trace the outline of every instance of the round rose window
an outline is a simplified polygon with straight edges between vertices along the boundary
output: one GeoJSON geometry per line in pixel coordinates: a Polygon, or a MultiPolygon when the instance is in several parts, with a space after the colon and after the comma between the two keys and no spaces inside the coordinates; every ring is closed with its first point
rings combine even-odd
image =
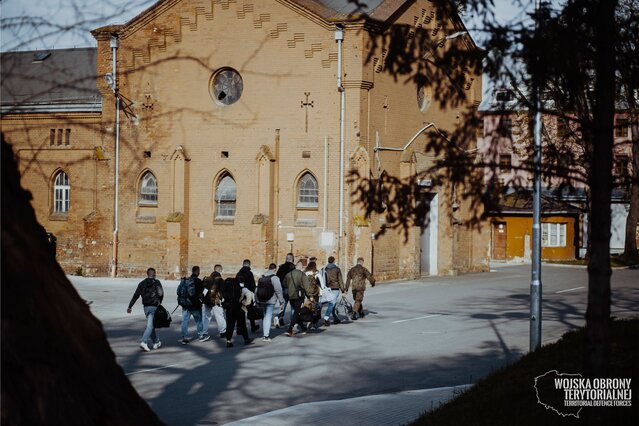
{"type": "Polygon", "coordinates": [[[223,68],[214,74],[211,79],[210,86],[210,93],[215,102],[221,105],[230,105],[236,102],[240,99],[243,89],[243,81],[241,76],[236,70],[229,68],[223,68]]]}

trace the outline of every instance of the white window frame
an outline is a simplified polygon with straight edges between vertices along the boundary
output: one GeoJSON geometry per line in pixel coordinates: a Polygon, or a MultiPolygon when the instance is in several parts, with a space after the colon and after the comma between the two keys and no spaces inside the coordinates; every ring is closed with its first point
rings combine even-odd
{"type": "Polygon", "coordinates": [[[551,222],[542,222],[542,247],[566,247],[566,233],[567,223],[551,222]]]}
{"type": "Polygon", "coordinates": [[[67,174],[63,170],[56,173],[54,181],[54,189],[53,193],[54,197],[53,210],[54,213],[68,213],[70,206],[70,182],[67,174]]]}
{"type": "Polygon", "coordinates": [[[319,202],[319,191],[317,179],[309,172],[307,172],[302,175],[298,182],[297,189],[297,208],[318,208],[319,202]]]}
{"type": "Polygon", "coordinates": [[[215,220],[234,220],[236,212],[237,194],[237,186],[236,182],[230,174],[226,173],[217,182],[215,194],[216,211],[215,220]]]}
{"type": "Polygon", "coordinates": [[[158,205],[158,188],[157,179],[155,175],[150,171],[146,171],[140,180],[138,195],[138,203],[141,205],[158,205]],[[152,181],[153,185],[149,185],[152,181]]]}

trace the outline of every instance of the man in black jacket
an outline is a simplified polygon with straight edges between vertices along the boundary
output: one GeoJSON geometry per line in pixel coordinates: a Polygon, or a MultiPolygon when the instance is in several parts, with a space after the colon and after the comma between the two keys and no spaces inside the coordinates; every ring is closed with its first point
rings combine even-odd
{"type": "Polygon", "coordinates": [[[253,339],[249,338],[248,331],[246,327],[246,316],[241,304],[242,294],[242,288],[237,279],[227,278],[222,286],[223,304],[226,316],[226,347],[233,347],[232,339],[234,330],[237,325],[237,334],[242,336],[246,345],[252,344],[253,339]]]}
{"type": "MultiPolygon", "coordinates": [[[[236,279],[238,283],[243,284],[243,286],[255,294],[256,284],[255,279],[253,274],[251,270],[251,262],[248,258],[243,261],[243,265],[236,275],[236,279]]],[[[251,332],[255,332],[259,329],[259,325],[255,324],[255,320],[250,320],[251,328],[251,332]]]]}
{"type": "MultiPolygon", "coordinates": [[[[282,284],[284,300],[285,300],[284,305],[280,307],[280,312],[278,315],[279,321],[279,325],[284,325],[284,318],[286,307],[289,302],[288,289],[283,285],[284,281],[287,274],[296,269],[294,261],[294,255],[291,253],[287,253],[285,263],[281,264],[277,270],[276,274],[282,284]]],[[[291,320],[293,316],[293,312],[291,310],[291,320]]]]}
{"type": "Polygon", "coordinates": [[[139,283],[127,309],[127,313],[131,314],[133,306],[141,295],[144,312],[147,319],[147,324],[139,346],[145,352],[151,351],[148,345],[148,339],[151,338],[153,343],[152,344],[153,349],[157,349],[161,347],[161,342],[157,337],[155,329],[153,325],[153,321],[157,307],[162,302],[164,293],[160,281],[155,278],[156,272],[154,268],[147,269],[147,278],[139,283]]]}

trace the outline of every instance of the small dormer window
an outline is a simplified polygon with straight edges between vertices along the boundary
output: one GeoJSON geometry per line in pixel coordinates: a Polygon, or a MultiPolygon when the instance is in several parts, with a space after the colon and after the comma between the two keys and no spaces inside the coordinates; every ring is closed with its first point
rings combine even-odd
{"type": "Polygon", "coordinates": [[[50,55],[51,57],[51,52],[47,51],[45,52],[38,52],[34,53],[33,60],[32,62],[35,63],[40,63],[47,59],[50,55]]]}
{"type": "Polygon", "coordinates": [[[498,90],[495,95],[495,97],[496,101],[501,102],[508,102],[514,100],[514,95],[512,91],[508,90],[498,90]]]}

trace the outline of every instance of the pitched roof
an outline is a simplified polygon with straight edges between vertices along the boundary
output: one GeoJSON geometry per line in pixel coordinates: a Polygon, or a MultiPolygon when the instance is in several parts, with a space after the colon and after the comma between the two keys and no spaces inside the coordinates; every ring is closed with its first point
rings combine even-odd
{"type": "Polygon", "coordinates": [[[352,15],[366,15],[375,19],[386,20],[389,16],[387,8],[379,7],[385,3],[396,3],[395,10],[406,1],[371,0],[367,0],[363,2],[359,2],[359,6],[352,0],[292,0],[297,4],[327,20],[334,21],[344,20],[348,18],[352,15]]]}
{"type": "MultiPolygon", "coordinates": [[[[352,19],[367,18],[380,22],[385,22],[394,17],[401,8],[413,3],[414,0],[366,0],[357,2],[353,0],[277,0],[281,3],[290,4],[305,10],[329,23],[347,21],[352,19]]],[[[94,29],[92,32],[95,36],[101,33],[115,33],[132,28],[156,14],[161,14],[180,0],[159,0],[122,25],[109,25],[94,29]]]]}
{"type": "MultiPolygon", "coordinates": [[[[499,206],[499,211],[491,211],[492,214],[532,214],[533,208],[533,191],[521,188],[502,196],[499,206]]],[[[554,197],[542,193],[541,200],[541,214],[577,214],[582,211],[578,208],[554,197]]]]}
{"type": "Polygon", "coordinates": [[[96,48],[74,48],[43,51],[6,52],[0,53],[0,70],[2,78],[0,84],[0,109],[1,113],[18,112],[101,112],[101,95],[96,86],[96,48]]]}

